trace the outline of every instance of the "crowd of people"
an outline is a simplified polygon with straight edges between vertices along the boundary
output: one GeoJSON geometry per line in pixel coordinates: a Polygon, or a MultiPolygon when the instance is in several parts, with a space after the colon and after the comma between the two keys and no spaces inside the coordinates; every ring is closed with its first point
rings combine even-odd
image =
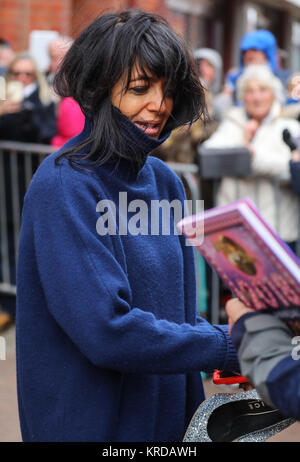
{"type": "MultiPolygon", "coordinates": [[[[269,30],[257,30],[244,35],[240,45],[240,66],[222,76],[222,58],[215,50],[203,48],[195,51],[194,56],[198,64],[200,78],[206,89],[207,104],[210,120],[205,125],[200,120],[188,128],[182,127],[174,131],[170,137],[155,154],[165,161],[197,163],[198,147],[228,149],[242,147],[248,148],[251,161],[251,177],[221,177],[216,199],[216,205],[223,205],[236,199],[248,196],[254,201],[267,221],[290,246],[294,251],[299,236],[298,197],[298,162],[294,162],[299,158],[298,149],[293,150],[283,137],[283,131],[288,130],[290,138],[298,138],[300,133],[299,74],[283,69],[275,37],[269,30]],[[280,179],[280,202],[274,194],[274,179],[280,179]]],[[[211,188],[206,195],[207,181],[203,180],[201,185],[203,198],[206,204],[211,205],[211,188]]]]}
{"type": "MultiPolygon", "coordinates": [[[[296,154],[291,155],[290,150],[282,138],[282,132],[286,127],[294,137],[298,137],[300,108],[299,74],[284,68],[274,35],[269,30],[258,30],[245,34],[240,44],[240,58],[239,67],[231,70],[224,75],[222,57],[215,49],[201,48],[194,51],[194,58],[198,67],[199,77],[205,89],[207,110],[210,119],[205,124],[201,119],[188,126],[180,127],[158,148],[152,154],[165,161],[190,163],[197,162],[197,148],[201,143],[206,147],[221,147],[225,148],[245,146],[250,150],[252,162],[252,180],[241,181],[231,178],[223,178],[217,200],[218,205],[234,199],[235,186],[239,182],[240,196],[248,195],[256,202],[266,219],[274,226],[276,203],[264,203],[266,196],[270,197],[271,185],[274,178],[279,176],[287,182],[282,191],[283,199],[279,215],[284,215],[281,220],[279,233],[283,239],[293,245],[298,238],[296,204],[296,200],[290,188],[290,159],[296,159],[296,154]],[[259,197],[254,197],[254,189],[258,190],[255,177],[259,177],[259,197]],[[286,231],[286,222],[292,217],[293,224],[289,226],[290,231],[286,231]]],[[[50,43],[48,51],[49,57],[49,69],[44,73],[39,70],[38,65],[29,53],[15,53],[7,40],[0,38],[0,74],[6,78],[6,99],[0,102],[0,139],[5,140],[49,144],[58,148],[82,130],[84,125],[84,116],[77,102],[71,97],[59,97],[53,89],[54,77],[65,55],[72,44],[72,39],[60,36],[50,43]]],[[[212,203],[207,199],[207,205],[212,203]]]]}
{"type": "MultiPolygon", "coordinates": [[[[7,98],[0,103],[0,139],[50,144],[59,150],[46,158],[32,181],[24,204],[18,266],[17,309],[17,366],[20,421],[23,441],[180,441],[193,413],[204,397],[200,371],[211,372],[215,369],[240,371],[240,366],[251,369],[243,356],[244,350],[229,329],[246,313],[227,306],[230,325],[212,325],[196,313],[196,293],[193,252],[181,236],[130,236],[99,236],[96,231],[97,211],[95,201],[104,198],[116,203],[119,192],[124,191],[133,200],[140,196],[149,205],[152,200],[178,198],[184,207],[185,193],[181,181],[162,161],[196,162],[198,144],[210,147],[248,147],[253,173],[259,180],[259,208],[272,226],[277,205],[271,194],[271,180],[279,175],[285,183],[281,189],[279,234],[292,248],[298,239],[297,198],[291,187],[291,149],[282,138],[283,129],[288,129],[292,137],[299,136],[298,105],[292,74],[280,68],[275,37],[268,31],[253,31],[242,39],[240,51],[240,68],[222,77],[222,60],[216,50],[196,49],[193,59],[181,38],[174,34],[165,21],[149,13],[129,10],[119,14],[108,13],[94,21],[74,42],[61,37],[49,47],[51,66],[44,75],[28,53],[13,55],[7,42],[0,43],[0,68],[7,84],[7,98]],[[69,140],[66,150],[60,148],[69,140]]],[[[225,203],[237,198],[234,178],[222,178],[217,203],[225,203]]],[[[241,194],[257,199],[252,178],[239,179],[241,194]]],[[[239,335],[244,335],[248,325],[257,322],[254,317],[240,325],[239,335]]],[[[270,400],[281,405],[273,389],[270,400]]],[[[299,408],[287,412],[299,419],[299,408]]],[[[298,163],[296,146],[293,159],[298,163]]],[[[129,217],[121,216],[128,226],[129,217]]],[[[256,387],[256,377],[249,372],[256,387]]]]}
{"type": "Polygon", "coordinates": [[[0,74],[5,78],[6,86],[5,99],[0,102],[0,140],[5,140],[45,144],[49,144],[56,147],[61,147],[66,141],[80,132],[84,124],[84,116],[78,104],[71,98],[58,98],[53,89],[54,76],[63,58],[73,41],[66,37],[58,37],[49,44],[49,69],[45,72],[41,72],[37,63],[29,52],[14,53],[8,42],[0,39],[0,74]]]}

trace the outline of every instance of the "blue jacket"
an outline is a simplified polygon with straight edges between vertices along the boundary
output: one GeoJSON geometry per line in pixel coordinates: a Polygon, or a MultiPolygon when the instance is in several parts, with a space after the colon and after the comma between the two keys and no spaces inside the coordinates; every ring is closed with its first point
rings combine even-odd
{"type": "MultiPolygon", "coordinates": [[[[127,161],[121,161],[117,171],[112,163],[79,171],[70,167],[64,158],[55,166],[56,153],[46,158],[33,178],[24,203],[17,275],[17,375],[19,410],[23,441],[180,441],[195,410],[204,397],[200,371],[211,371],[215,368],[236,370],[238,366],[236,353],[225,326],[213,326],[196,315],[196,294],[193,250],[179,235],[99,234],[100,201],[108,200],[119,205],[119,191],[127,194],[127,203],[138,207],[136,200],[144,201],[150,209],[151,202],[164,199],[185,201],[182,182],[164,163],[150,156],[136,176],[132,175],[127,161]]],[[[161,142],[148,137],[124,117],[122,129],[138,144],[141,151],[149,152],[161,142]]],[[[71,146],[87,137],[91,128],[87,121],[83,132],[66,145],[71,146]]],[[[120,216],[126,226],[136,216],[126,212],[120,216]]],[[[175,219],[171,213],[171,226],[175,219]]]]}
{"type": "Polygon", "coordinates": [[[300,337],[293,335],[286,323],[276,317],[276,314],[268,314],[257,311],[252,313],[248,313],[240,317],[233,327],[231,335],[238,352],[242,372],[250,381],[265,402],[274,407],[280,410],[285,417],[290,417],[300,420],[300,337]]]}

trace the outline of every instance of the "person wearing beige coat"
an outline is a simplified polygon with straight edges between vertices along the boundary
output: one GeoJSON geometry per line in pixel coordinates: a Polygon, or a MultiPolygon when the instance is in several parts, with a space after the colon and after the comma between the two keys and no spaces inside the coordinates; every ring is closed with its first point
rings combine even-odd
{"type": "Polygon", "coordinates": [[[222,148],[245,146],[250,149],[252,176],[240,179],[228,177],[222,178],[217,196],[217,205],[223,205],[243,197],[249,197],[255,202],[262,215],[271,227],[276,230],[281,238],[288,243],[296,242],[299,235],[299,200],[290,187],[290,173],[289,168],[290,150],[283,140],[282,133],[285,128],[289,130],[292,136],[300,136],[300,125],[298,121],[282,117],[281,112],[281,101],[282,89],[280,81],[264,66],[250,66],[239,79],[238,86],[238,92],[243,105],[231,108],[215,133],[203,144],[205,147],[222,148]],[[281,180],[279,192],[275,186],[277,178],[281,180]]]}

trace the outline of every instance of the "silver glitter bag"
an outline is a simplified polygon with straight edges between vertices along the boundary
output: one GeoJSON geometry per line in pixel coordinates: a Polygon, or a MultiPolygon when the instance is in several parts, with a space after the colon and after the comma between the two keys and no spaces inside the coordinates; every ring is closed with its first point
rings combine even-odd
{"type": "Polygon", "coordinates": [[[239,393],[224,393],[216,394],[207,399],[199,406],[192,419],[186,431],[183,442],[263,442],[272,436],[280,432],[296,421],[293,419],[284,417],[278,410],[270,407],[262,401],[255,390],[252,390],[239,393]]]}

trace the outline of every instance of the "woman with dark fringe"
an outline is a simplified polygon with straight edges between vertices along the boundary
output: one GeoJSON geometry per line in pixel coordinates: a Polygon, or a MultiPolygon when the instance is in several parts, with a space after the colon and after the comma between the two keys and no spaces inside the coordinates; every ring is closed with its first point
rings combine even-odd
{"type": "MultiPolygon", "coordinates": [[[[213,326],[197,316],[193,250],[177,232],[164,233],[161,224],[154,221],[153,214],[141,214],[139,208],[151,211],[152,204],[164,200],[169,204],[177,200],[183,210],[185,198],[182,182],[163,162],[149,154],[166,139],[173,128],[196,121],[205,112],[203,91],[190,54],[183,42],[161,17],[135,10],[118,13],[108,13],[95,20],[75,41],[64,59],[56,78],[56,89],[62,97],[72,96],[86,116],[85,129],[57,152],[45,159],[33,179],[25,199],[19,253],[17,295],[17,375],[20,422],[24,441],[152,441],[181,441],[188,423],[204,396],[200,371],[238,368],[236,354],[225,326],[213,326]],[[127,209],[120,205],[120,197],[126,199],[127,209]]],[[[169,213],[170,229],[175,229],[175,216],[169,213]]]]}

